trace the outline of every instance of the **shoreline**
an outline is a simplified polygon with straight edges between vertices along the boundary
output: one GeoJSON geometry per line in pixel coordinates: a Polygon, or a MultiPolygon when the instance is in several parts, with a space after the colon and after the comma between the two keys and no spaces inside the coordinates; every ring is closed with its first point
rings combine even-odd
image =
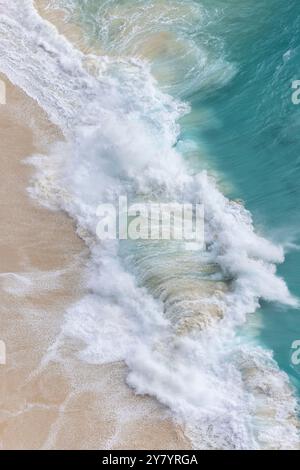
{"type": "Polygon", "coordinates": [[[80,27],[74,24],[71,24],[65,21],[65,12],[58,8],[52,9],[48,7],[48,0],[33,0],[34,6],[37,11],[42,18],[53,24],[56,28],[58,32],[64,36],[81,51],[86,54],[90,52],[95,52],[95,50],[88,46],[82,34],[80,27]]]}
{"type": "Polygon", "coordinates": [[[172,420],[166,409],[153,398],[138,396],[126,385],[126,370],[124,364],[92,365],[80,362],[76,355],[81,345],[71,341],[64,344],[61,359],[54,361],[47,359],[49,349],[57,341],[66,309],[84,294],[83,272],[88,255],[87,247],[76,234],[72,220],[63,213],[50,211],[31,199],[27,191],[34,168],[24,163],[24,159],[35,153],[45,153],[48,145],[62,138],[59,129],[50,122],[45,112],[19,88],[11,84],[5,76],[1,75],[7,87],[7,105],[1,107],[1,151],[3,168],[0,198],[0,208],[4,229],[1,234],[2,258],[1,281],[2,301],[0,319],[1,335],[7,346],[7,364],[0,367],[1,392],[0,445],[1,449],[97,449],[101,448],[124,449],[186,449],[191,448],[180,428],[172,420]]]}

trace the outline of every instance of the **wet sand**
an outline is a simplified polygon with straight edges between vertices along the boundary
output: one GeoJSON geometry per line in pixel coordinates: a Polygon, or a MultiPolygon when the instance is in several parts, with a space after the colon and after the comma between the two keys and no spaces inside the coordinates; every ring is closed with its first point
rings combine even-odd
{"type": "Polygon", "coordinates": [[[76,357],[82,346],[72,340],[64,342],[59,358],[53,358],[48,354],[59,335],[66,309],[84,293],[84,269],[88,254],[86,247],[76,234],[72,221],[64,214],[43,208],[29,197],[27,188],[34,169],[23,162],[25,158],[35,153],[47,151],[48,144],[62,137],[59,130],[49,122],[46,115],[35,102],[8,81],[6,77],[0,75],[7,88],[7,105],[0,105],[0,153],[1,157],[0,208],[1,223],[0,244],[1,263],[0,278],[0,339],[6,342],[7,354],[7,364],[0,366],[0,448],[5,449],[181,449],[190,448],[180,428],[172,422],[166,409],[150,397],[138,397],[125,385],[126,369],[122,362],[103,366],[83,363],[76,357]]]}

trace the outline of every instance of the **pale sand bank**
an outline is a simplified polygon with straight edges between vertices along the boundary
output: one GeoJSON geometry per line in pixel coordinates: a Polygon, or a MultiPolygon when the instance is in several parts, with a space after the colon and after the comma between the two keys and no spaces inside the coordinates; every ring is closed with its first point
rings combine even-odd
{"type": "Polygon", "coordinates": [[[0,245],[1,260],[0,279],[1,300],[0,305],[0,339],[5,341],[7,348],[7,366],[0,366],[0,445],[2,449],[38,449],[42,448],[81,449],[117,448],[122,449],[180,449],[190,448],[180,428],[173,424],[165,408],[150,397],[137,397],[125,384],[126,369],[122,363],[104,366],[90,365],[80,362],[75,355],[82,345],[69,341],[62,353],[62,362],[44,362],[47,352],[59,334],[66,308],[80,296],[84,294],[83,279],[84,265],[88,255],[86,248],[76,234],[71,220],[62,213],[48,211],[30,199],[26,191],[33,169],[21,162],[24,158],[36,152],[43,152],[48,143],[62,137],[59,130],[49,123],[45,114],[36,103],[0,75],[7,85],[7,105],[0,107],[0,154],[1,158],[0,209],[1,222],[0,245]]]}

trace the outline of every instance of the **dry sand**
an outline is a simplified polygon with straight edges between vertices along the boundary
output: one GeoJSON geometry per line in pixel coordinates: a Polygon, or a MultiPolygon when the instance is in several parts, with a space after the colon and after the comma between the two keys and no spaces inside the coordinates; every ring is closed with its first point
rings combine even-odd
{"type": "Polygon", "coordinates": [[[1,266],[0,273],[0,339],[5,341],[7,349],[7,364],[0,366],[0,445],[2,449],[167,449],[180,449],[190,448],[180,428],[172,422],[166,409],[150,397],[137,397],[125,384],[126,370],[124,364],[119,363],[102,366],[83,363],[75,355],[83,346],[70,339],[63,347],[60,362],[47,359],[49,349],[59,334],[66,309],[84,293],[84,268],[88,253],[82,241],[77,237],[72,221],[63,213],[49,211],[30,199],[26,189],[33,169],[22,161],[35,152],[43,152],[48,144],[61,137],[59,130],[49,122],[46,115],[34,101],[0,74],[7,86],[7,105],[0,105],[0,154],[1,158],[0,209],[1,224],[0,241],[1,266]]]}

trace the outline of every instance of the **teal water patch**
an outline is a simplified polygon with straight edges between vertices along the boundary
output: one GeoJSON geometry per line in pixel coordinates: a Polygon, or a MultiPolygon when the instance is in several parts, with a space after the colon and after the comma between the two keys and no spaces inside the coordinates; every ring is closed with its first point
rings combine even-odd
{"type": "MultiPolygon", "coordinates": [[[[278,272],[286,281],[294,296],[300,297],[300,225],[299,214],[300,192],[300,106],[293,105],[291,98],[292,93],[291,82],[300,77],[300,5],[298,1],[265,0],[254,4],[250,1],[239,2],[233,1],[226,2],[214,1],[214,6],[222,11],[219,22],[210,26],[224,42],[229,61],[237,64],[238,74],[226,87],[206,95],[199,93],[192,97],[194,116],[200,115],[203,108],[212,111],[212,118],[208,115],[205,123],[198,126],[196,117],[193,126],[186,126],[185,134],[204,142],[212,163],[232,184],[228,194],[233,198],[241,198],[253,215],[256,228],[274,241],[284,245],[287,253],[285,263],[279,267],[278,272]]],[[[291,362],[291,344],[300,338],[300,311],[264,302],[261,307],[262,323],[258,341],[274,351],[274,356],[281,368],[286,371],[300,393],[300,375],[291,362]]]]}

